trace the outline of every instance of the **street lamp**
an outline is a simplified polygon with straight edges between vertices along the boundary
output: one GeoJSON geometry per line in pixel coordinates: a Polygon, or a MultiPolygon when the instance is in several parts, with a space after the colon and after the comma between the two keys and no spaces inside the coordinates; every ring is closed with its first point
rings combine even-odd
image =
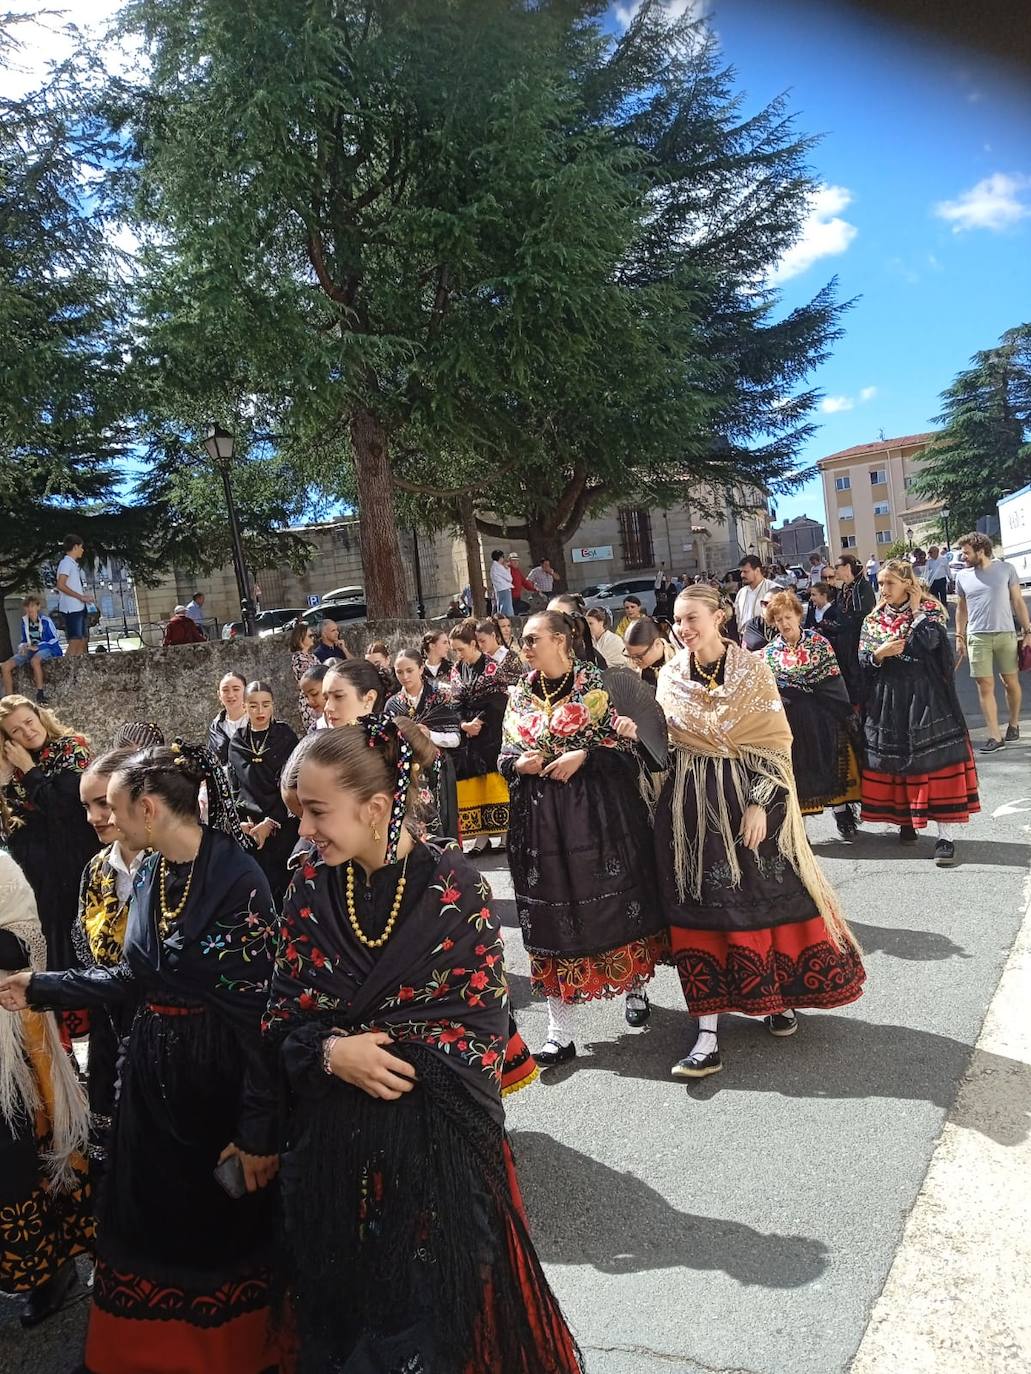
{"type": "Polygon", "coordinates": [[[948,550],[950,543],[948,522],[950,514],[949,508],[943,507],[940,512],[941,521],[942,520],[946,550],[948,550]]]}
{"type": "Polygon", "coordinates": [[[914,532],[911,527],[907,527],[906,531],[905,531],[908,543],[909,552],[912,553],[913,545],[914,532]]]}
{"type": "Polygon", "coordinates": [[[233,434],[213,424],[204,443],[205,449],[222,478],[230,526],[234,566],[242,617],[246,632],[250,637],[257,633],[250,597],[250,582],[247,572],[238,518],[231,484],[230,467],[234,452],[235,442],[233,434]]]}

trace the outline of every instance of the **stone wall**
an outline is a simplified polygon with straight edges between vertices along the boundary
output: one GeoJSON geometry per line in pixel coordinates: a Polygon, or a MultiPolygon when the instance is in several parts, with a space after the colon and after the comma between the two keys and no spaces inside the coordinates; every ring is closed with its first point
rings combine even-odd
{"type": "MultiPolygon", "coordinates": [[[[216,685],[227,671],[239,671],[249,679],[261,678],[270,682],[277,700],[277,713],[297,730],[301,728],[286,636],[272,636],[261,639],[246,639],[66,658],[49,662],[45,668],[48,699],[65,725],[88,734],[97,750],[107,749],[120,723],[140,719],[156,721],[169,739],[177,735],[199,741],[206,739],[208,726],[219,708],[216,685]]],[[[342,632],[351,653],[360,655],[371,640],[384,639],[393,651],[419,642],[426,629],[425,621],[371,623],[342,632]]],[[[28,671],[18,670],[14,689],[32,696],[28,671]]]]}

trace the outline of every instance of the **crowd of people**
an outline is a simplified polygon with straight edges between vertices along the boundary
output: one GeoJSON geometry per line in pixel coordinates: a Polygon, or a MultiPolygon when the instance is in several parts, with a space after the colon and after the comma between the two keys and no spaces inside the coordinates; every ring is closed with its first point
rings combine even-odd
{"type": "MultiPolygon", "coordinates": [[[[95,1270],[83,1368],[89,1374],[405,1369],[564,1374],[583,1362],[535,1255],[504,1127],[503,1095],[577,1056],[577,1033],[592,1001],[620,998],[630,1028],[649,1021],[648,983],[663,964],[675,967],[693,1030],[670,1074],[686,1082],[721,1072],[720,1015],[750,1015],[777,1039],[798,1031],[798,1010],[841,1008],[863,994],[863,957],[811,847],[805,819],[829,807],[844,842],[869,822],[890,825],[904,845],[935,822],[937,866],[955,864],[957,829],[979,809],[977,769],[956,692],[945,605],[907,559],[884,562],[876,588],[848,553],[811,583],[807,605],[749,555],[732,602],[708,580],[668,588],[652,616],[628,596],[622,623],[562,592],[527,618],[517,642],[510,615],[462,620],[392,654],[381,641],[352,658],[334,632],[297,625],[288,642],[302,736],[280,716],[272,684],[227,672],[205,741],[174,740],[174,722],[127,721],[102,753],[41,702],[7,692],[0,707],[0,1290],[24,1295],[23,1324],[43,1322],[78,1290],[76,1257],[91,1254],[95,1270]],[[531,1055],[510,1009],[500,917],[472,857],[495,844],[506,848],[533,995],[547,1000],[548,1032],[531,1055]],[[89,1046],[80,1075],[74,1045],[89,1046]]],[[[957,589],[964,643],[975,677],[1002,672],[1012,721],[1005,737],[989,719],[993,748],[1018,737],[1017,651],[1031,650],[1027,607],[983,536],[968,535],[957,589]]]]}

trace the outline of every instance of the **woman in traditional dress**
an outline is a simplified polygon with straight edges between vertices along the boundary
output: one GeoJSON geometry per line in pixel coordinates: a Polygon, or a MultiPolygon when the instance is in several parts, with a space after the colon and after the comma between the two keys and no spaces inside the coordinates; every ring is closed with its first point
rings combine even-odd
{"type": "Polygon", "coordinates": [[[542,1068],[575,1058],[576,1007],[582,1002],[640,992],[667,951],[666,916],[657,900],[648,811],[640,787],[640,767],[634,745],[619,736],[600,669],[574,659],[573,628],[567,616],[549,611],[532,616],[524,629],[523,646],[531,671],[512,692],[505,718],[500,766],[512,792],[509,853],[518,915],[531,965],[531,991],[548,998],[549,1025],[544,1047],[534,1055],[542,1068]]]}
{"type": "MultiPolygon", "coordinates": [[[[110,751],[91,762],[81,777],[79,791],[86,817],[104,848],[91,858],[82,873],[78,917],[72,934],[79,964],[84,968],[117,968],[122,959],[129,904],[135,878],[147,855],[147,850],[136,850],[121,836],[114,822],[107,791],[112,777],[137,750],[127,747],[110,751]]],[[[91,1152],[95,1179],[102,1173],[114,1104],[119,1046],[131,1027],[131,1010],[120,1005],[92,1010],[89,1022],[88,1092],[91,1115],[91,1152]]]]}
{"type": "Polygon", "coordinates": [[[323,691],[325,699],[324,716],[327,725],[332,728],[356,723],[364,716],[381,713],[387,696],[387,679],[381,671],[364,659],[354,659],[333,666],[323,681],[323,691]]]}
{"type": "Polygon", "coordinates": [[[581,1360],[532,1247],[504,1130],[500,1075],[509,1026],[500,923],[483,879],[460,851],[433,849],[417,841],[405,823],[413,765],[430,763],[432,745],[408,719],[372,717],[358,726],[324,731],[305,743],[298,779],[303,835],[313,840],[318,855],[301,867],[288,898],[266,1025],[291,1087],[282,1185],[290,1300],[300,1339],[302,1368],[315,1371],[401,1370],[488,1374],[575,1374],[581,1360]]]}
{"type": "Polygon", "coordinates": [[[451,630],[450,639],[458,660],[451,674],[450,691],[460,713],[462,741],[456,753],[456,767],[460,841],[474,840],[474,852],[484,852],[494,836],[504,839],[509,825],[509,789],[498,769],[502,724],[510,687],[520,679],[524,666],[510,650],[501,661],[485,656],[477,642],[477,622],[470,618],[451,630]]]}
{"type": "Polygon", "coordinates": [[[435,679],[440,678],[446,683],[449,678],[453,665],[449,655],[450,643],[447,631],[440,629],[426,633],[422,640],[425,674],[435,679]]]}
{"type": "Polygon", "coordinates": [[[662,666],[673,658],[677,650],[664,636],[659,626],[654,620],[643,617],[630,623],[624,635],[627,663],[653,691],[657,688],[658,673],[662,666]]]}
{"type": "Polygon", "coordinates": [[[243,827],[255,847],[255,858],[268,880],[276,907],[280,908],[289,880],[287,864],[297,840],[297,820],[287,811],[281,796],[280,781],[283,768],[299,740],[290,726],[276,718],[272,688],[267,682],[255,681],[248,684],[245,701],[248,715],[248,724],[232,737],[229,753],[230,781],[243,827]]]}
{"type": "MultiPolygon", "coordinates": [[[[84,865],[100,847],[97,836],[85,818],[79,796],[79,778],[92,757],[88,738],[65,727],[51,711],[16,694],[0,699],[0,823],[7,844],[32,886],[47,944],[48,967],[62,969],[76,964],[71,932],[77,915],[79,888],[84,865]]],[[[65,1021],[76,1034],[75,1017],[65,1021]]]]}
{"type": "Polygon", "coordinates": [[[855,716],[832,644],[816,631],[802,628],[804,610],[795,592],[785,591],[773,596],[768,613],[777,633],[764,654],[774,676],[792,734],[792,769],[802,815],[818,815],[827,805],[833,808],[837,829],[844,840],[852,840],[857,829],[854,805],[860,797],[855,716]]]}
{"type": "Polygon", "coordinates": [[[242,674],[232,671],[225,674],[219,682],[218,693],[221,708],[209,727],[208,745],[223,765],[228,764],[229,745],[233,736],[247,724],[247,715],[245,703],[247,680],[242,674]]]}
{"type": "Polygon", "coordinates": [[[124,961],[116,968],[13,976],[0,985],[0,1003],[4,1008],[119,1005],[136,1009],[122,1061],[108,1172],[118,1184],[104,1190],[98,1214],[97,1261],[84,1364],[91,1374],[268,1374],[281,1366],[269,1320],[269,1276],[276,1245],[275,1197],[267,1186],[277,1170],[276,1099],[259,1028],[269,991],[277,922],[268,885],[256,862],[244,851],[221,767],[207,749],[178,745],[135,753],[111,780],[109,792],[115,823],[130,847],[154,849],[137,875],[124,944],[124,961]],[[203,827],[196,821],[200,780],[207,780],[212,821],[234,833],[203,827]]]}
{"type": "Polygon", "coordinates": [[[860,997],[865,975],[858,950],[808,844],[791,768],[791,732],[766,659],[725,640],[721,634],[724,612],[715,589],[693,584],[675,602],[676,631],[685,648],[661,670],[657,698],[666,715],[675,758],[655,811],[655,839],[660,889],[671,926],[671,947],[688,1007],[698,1018],[698,1036],[690,1053],[672,1068],[673,1077],[691,1079],[719,1072],[722,1067],[717,1035],[718,1014],[733,1011],[764,1017],[772,1035],[787,1036],[797,1030],[796,1008],[836,1008],[860,997]]]}
{"type": "MultiPolygon", "coordinates": [[[[80,1291],[73,1257],[92,1247],[93,1220],[85,1157],[89,1112],[71,1060],[62,1047],[58,1028],[52,1015],[25,1010],[13,1016],[0,1011],[0,1293],[25,1295],[20,1320],[25,1327],[38,1325],[80,1291]]],[[[0,982],[15,971],[31,968],[40,972],[46,965],[46,948],[31,886],[12,856],[0,847],[0,982]]]]}
{"type": "Polygon", "coordinates": [[[936,865],[947,868],[955,863],[955,828],[980,810],[978,780],[965,719],[956,694],[953,657],[947,631],[947,613],[941,603],[918,584],[908,560],[890,559],[879,573],[880,598],[863,625],[858,657],[870,679],[863,724],[862,820],[898,826],[900,842],[911,845],[930,820],[938,823],[938,837],[934,854],[936,865]]]}
{"type": "Polygon", "coordinates": [[[459,713],[445,684],[425,675],[422,657],[418,649],[407,649],[398,654],[393,665],[402,690],[388,699],[384,710],[389,717],[403,715],[416,722],[436,748],[436,757],[420,780],[419,790],[427,793],[420,816],[430,836],[458,838],[457,792],[453,754],[461,742],[459,713]]]}
{"type": "Polygon", "coordinates": [[[842,554],[835,564],[838,594],[835,604],[837,622],[832,642],[852,703],[858,705],[862,704],[865,675],[860,666],[859,646],[863,623],[874,607],[876,595],[858,559],[853,554],[842,554]]]}
{"type": "Polygon", "coordinates": [[[317,716],[309,703],[301,685],[304,675],[319,661],[314,652],[316,636],[312,627],[302,620],[298,620],[291,629],[288,642],[291,653],[291,668],[294,680],[297,685],[297,707],[305,734],[313,728],[317,720],[317,716]]]}

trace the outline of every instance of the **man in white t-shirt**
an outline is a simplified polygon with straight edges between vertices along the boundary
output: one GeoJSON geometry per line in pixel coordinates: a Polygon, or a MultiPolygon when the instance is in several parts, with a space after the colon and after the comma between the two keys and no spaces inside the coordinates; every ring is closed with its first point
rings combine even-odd
{"type": "Polygon", "coordinates": [[[759,604],[764,595],[776,593],[782,589],[775,583],[765,577],[761,560],[754,555],[747,555],[740,560],[741,586],[735,597],[735,616],[739,633],[743,632],[745,625],[759,613],[759,604]]]}
{"type": "Polygon", "coordinates": [[[503,550],[494,550],[491,555],[490,578],[496,614],[512,617],[514,613],[513,602],[513,577],[503,550]]]}
{"type": "Polygon", "coordinates": [[[973,532],[960,538],[960,548],[966,567],[956,575],[957,608],[956,627],[957,666],[967,655],[971,674],[975,680],[989,737],[981,746],[981,752],[990,753],[1001,749],[1005,743],[1019,741],[1019,720],[1022,700],[1018,652],[1020,643],[1031,643],[1031,617],[1024,601],[1016,569],[1006,561],[993,559],[993,541],[983,533],[973,532]],[[1001,733],[995,694],[995,672],[1002,678],[1009,714],[1008,729],[1001,733]],[[1014,630],[1014,621],[1019,622],[1022,633],[1020,640],[1014,630]]]}
{"type": "Polygon", "coordinates": [[[77,656],[86,652],[88,636],[88,609],[92,599],[85,593],[79,564],[84,552],[84,544],[81,537],[73,534],[66,537],[64,544],[64,555],[58,565],[56,583],[58,594],[58,609],[64,618],[69,656],[77,656]]]}

